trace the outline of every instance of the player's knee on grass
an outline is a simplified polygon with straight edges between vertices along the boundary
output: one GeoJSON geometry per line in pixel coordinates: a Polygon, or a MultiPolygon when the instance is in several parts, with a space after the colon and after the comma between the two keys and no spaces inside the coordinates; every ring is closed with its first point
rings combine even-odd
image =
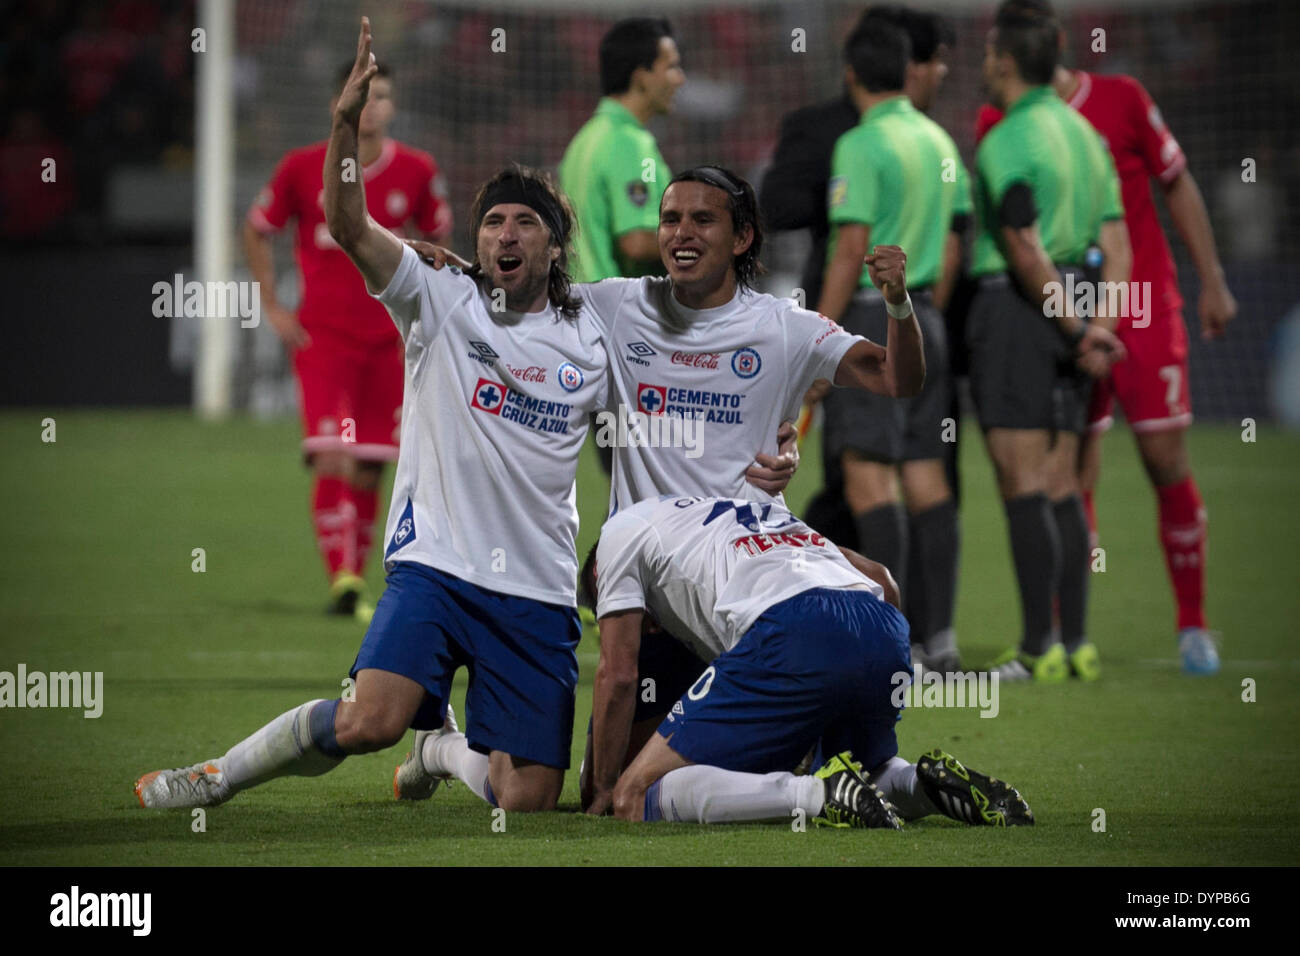
{"type": "Polygon", "coordinates": [[[638,786],[621,784],[614,790],[613,801],[613,808],[614,816],[619,819],[637,822],[644,819],[645,790],[638,786]]]}
{"type": "Polygon", "coordinates": [[[497,807],[509,812],[541,812],[555,809],[563,786],[564,770],[532,762],[519,760],[499,751],[493,751],[490,756],[489,781],[497,807]]]}

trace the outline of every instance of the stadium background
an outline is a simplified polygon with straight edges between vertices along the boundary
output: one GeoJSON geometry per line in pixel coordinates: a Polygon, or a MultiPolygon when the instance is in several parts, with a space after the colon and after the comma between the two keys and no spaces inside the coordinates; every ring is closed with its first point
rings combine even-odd
{"type": "MultiPolygon", "coordinates": [[[[511,841],[489,833],[481,806],[461,788],[438,796],[438,808],[395,805],[384,787],[400,749],[351,761],[321,780],[285,780],[225,807],[206,836],[193,836],[187,816],[140,813],[127,789],[135,775],[174,760],[206,758],[294,703],[335,693],[360,636],[354,622],[324,619],[287,365],[271,329],[236,330],[231,419],[203,424],[191,413],[194,322],[153,317],[153,283],[195,275],[195,5],[148,0],[106,3],[41,0],[0,8],[0,264],[5,280],[6,347],[0,350],[0,607],[0,668],[104,670],[108,699],[103,718],[30,710],[0,712],[0,863],[651,863],[1293,863],[1300,845],[1297,661],[1295,651],[1298,438],[1267,423],[1279,415],[1268,391],[1300,388],[1295,358],[1300,290],[1300,141],[1296,129],[1300,6],[1292,3],[1061,3],[1075,66],[1138,75],[1163,109],[1206,196],[1240,314],[1223,343],[1190,342],[1196,424],[1188,440],[1211,517],[1209,619],[1226,633],[1223,674],[1201,683],[1178,674],[1169,598],[1149,490],[1124,427],[1109,435],[1099,505],[1109,570],[1093,577],[1092,623],[1108,671],[1095,686],[1004,688],[1001,720],[933,710],[910,713],[899,728],[906,757],[938,743],[1016,782],[1033,801],[1041,825],[1008,841],[938,822],[891,843],[813,835],[793,843],[786,828],[659,829],[650,839],[619,825],[560,814],[510,824],[511,841]],[[1243,706],[1241,681],[1259,680],[1259,704],[1243,706]],[[1242,418],[1261,422],[1258,443],[1242,444],[1242,418]],[[45,416],[58,420],[58,443],[39,441],[45,416]],[[1099,805],[1113,815],[1109,833],[1090,826],[1099,805]],[[42,159],[57,159],[57,182],[39,180],[42,159]],[[206,548],[207,573],[192,573],[192,548],[206,548]],[[1096,27],[1106,30],[1107,54],[1088,50],[1096,27]],[[1242,182],[1242,159],[1256,159],[1256,182],[1242,182]]],[[[757,181],[784,111],[837,93],[840,42],[857,4],[491,4],[243,1],[236,4],[234,195],[226,218],[233,262],[242,214],[284,150],[325,137],[333,75],[354,49],[358,14],[372,16],[378,53],[396,67],[397,136],[434,153],[449,176],[462,249],[472,186],[505,159],[551,166],[596,101],[595,50],[602,30],[620,14],[652,10],[672,16],[688,71],[675,114],[652,124],[672,168],[718,160],[757,181]],[[806,29],[806,53],[791,51],[792,30],[806,29]],[[490,52],[494,28],[505,29],[506,53],[490,52]]],[[[1002,649],[1018,624],[1004,524],[979,441],[963,441],[963,560],[956,626],[973,664],[1002,649]]],[[[994,3],[934,1],[952,17],[958,41],[935,113],[969,157],[983,37],[994,3]]],[[[604,509],[603,480],[588,447],[579,472],[580,548],[591,544],[604,509]]],[[[799,235],[772,243],[770,289],[789,292],[804,252],[799,235]]],[[[788,498],[798,512],[820,482],[815,429],[788,498]]],[[[579,727],[586,721],[596,649],[589,633],[580,650],[579,727]]],[[[1189,315],[1194,316],[1196,277],[1174,238],[1189,315]]],[[[284,289],[295,284],[288,236],[276,251],[284,289]]]]}
{"type": "MultiPolygon", "coordinates": [[[[179,271],[191,277],[194,197],[194,61],[189,35],[197,16],[193,4],[135,0],[107,3],[48,0],[14,9],[3,25],[4,88],[0,89],[0,229],[9,269],[30,279],[15,290],[14,314],[42,314],[56,319],[23,329],[4,359],[0,403],[174,404],[188,401],[194,347],[193,320],[157,320],[149,313],[152,283],[179,271]],[[34,183],[29,171],[46,155],[58,159],[58,183],[34,183]],[[57,344],[71,327],[85,347],[69,350],[57,344]],[[133,366],[129,378],[109,372],[105,357],[133,366]],[[112,289],[89,309],[87,289],[112,289]],[[61,355],[58,363],[28,361],[32,354],[61,355]],[[86,276],[75,284],[59,280],[70,272],[86,276]]],[[[597,101],[596,52],[600,36],[616,16],[646,8],[627,2],[476,3],[375,0],[366,4],[236,0],[233,81],[235,107],[234,203],[228,214],[234,278],[247,278],[235,242],[241,217],[285,150],[325,138],[334,75],[355,45],[356,17],[363,9],[373,19],[376,49],[395,69],[398,116],[391,133],[434,154],[448,177],[457,221],[456,248],[470,249],[466,226],[473,187],[507,159],[551,168],[597,101]],[[504,37],[505,52],[492,52],[493,36],[504,37]]],[[[1058,3],[1068,32],[1070,64],[1103,72],[1132,72],[1147,86],[1179,139],[1211,210],[1229,282],[1242,307],[1228,340],[1209,345],[1192,336],[1192,401],[1199,420],[1270,419],[1278,412],[1268,393],[1274,354],[1287,342],[1278,325],[1300,299],[1300,133],[1300,61],[1279,37],[1300,37],[1300,5],[1268,2],[1186,2],[1070,3],[1058,3]],[[1242,162],[1255,160],[1255,182],[1242,182],[1242,162]],[[1092,52],[1096,29],[1105,30],[1105,53],[1092,52]]],[[[659,5],[673,20],[688,75],[674,114],[651,123],[671,168],[720,162],[759,182],[785,111],[836,94],[842,40],[861,3],[708,3],[680,0],[659,5]],[[794,52],[798,29],[806,52],[794,52]]],[[[932,6],[950,15],[958,40],[934,115],[971,159],[973,118],[982,98],[979,69],[993,3],[937,0],[932,6]]],[[[261,416],[290,415],[294,398],[288,365],[267,322],[235,336],[231,404],[261,416]]],[[[803,235],[786,234],[767,253],[767,290],[788,295],[797,283],[803,235]]],[[[276,251],[284,296],[296,301],[290,233],[285,232],[276,251]]],[[[1172,242],[1190,314],[1194,314],[1196,278],[1180,241],[1172,242]]]]}

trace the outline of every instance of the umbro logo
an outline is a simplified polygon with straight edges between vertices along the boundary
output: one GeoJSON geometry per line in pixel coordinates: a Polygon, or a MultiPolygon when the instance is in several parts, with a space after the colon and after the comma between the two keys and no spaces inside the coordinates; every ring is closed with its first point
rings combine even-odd
{"type": "Polygon", "coordinates": [[[673,704],[672,711],[675,714],[684,716],[684,708],[680,700],[678,700],[673,704]]]}
{"type": "Polygon", "coordinates": [[[468,357],[477,362],[490,368],[495,368],[495,361],[501,357],[486,342],[469,340],[469,343],[474,350],[473,352],[467,353],[468,357]]]}
{"type": "Polygon", "coordinates": [[[655,350],[642,341],[628,343],[627,348],[632,354],[623,356],[626,362],[648,367],[649,365],[648,358],[657,354],[655,350]]]}

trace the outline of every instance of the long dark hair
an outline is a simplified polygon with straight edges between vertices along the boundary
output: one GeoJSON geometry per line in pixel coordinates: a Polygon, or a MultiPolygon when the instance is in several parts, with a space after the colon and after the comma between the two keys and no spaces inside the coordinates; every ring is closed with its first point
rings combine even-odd
{"type": "Polygon", "coordinates": [[[560,254],[551,264],[548,276],[548,301],[567,319],[575,319],[582,306],[582,300],[571,294],[572,278],[569,272],[569,257],[576,220],[571,204],[550,175],[544,171],[515,163],[501,170],[482,185],[476,193],[471,209],[472,232],[476,249],[474,265],[466,273],[477,280],[484,276],[477,255],[477,238],[482,222],[491,206],[487,204],[489,194],[503,184],[518,185],[536,201],[533,206],[551,234],[551,243],[559,248],[560,254]]]}
{"type": "Polygon", "coordinates": [[[743,289],[752,290],[757,278],[767,272],[759,260],[763,239],[762,227],[755,190],[745,179],[722,167],[711,165],[704,165],[683,171],[672,178],[668,186],[680,182],[699,182],[722,189],[728,195],[728,207],[731,214],[734,232],[739,235],[747,225],[752,231],[752,240],[747,250],[732,258],[737,284],[743,289]]]}

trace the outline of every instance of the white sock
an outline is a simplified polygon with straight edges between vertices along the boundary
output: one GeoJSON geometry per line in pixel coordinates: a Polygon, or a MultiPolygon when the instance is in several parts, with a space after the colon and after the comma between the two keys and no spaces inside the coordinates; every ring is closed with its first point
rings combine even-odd
{"type": "Polygon", "coordinates": [[[868,782],[876,784],[895,807],[899,815],[906,821],[914,820],[940,811],[928,798],[916,774],[916,766],[895,755],[869,776],[868,782]]]}
{"type": "Polygon", "coordinates": [[[487,800],[487,791],[489,767],[489,756],[470,750],[465,733],[447,733],[438,736],[426,738],[421,755],[425,767],[428,772],[437,774],[450,773],[465,784],[469,789],[482,799],[487,800]]]}
{"type": "Polygon", "coordinates": [[[281,715],[232,747],[220,761],[225,785],[232,794],[284,775],[311,776],[320,775],[336,767],[343,759],[326,756],[312,744],[309,729],[309,716],[313,707],[322,701],[317,700],[305,703],[281,715]]]}
{"type": "Polygon", "coordinates": [[[819,778],[782,772],[758,774],[731,771],[704,765],[692,765],[669,772],[657,782],[659,806],[664,820],[706,823],[736,822],[775,819],[790,820],[795,810],[803,810],[810,818],[821,813],[824,799],[824,782],[819,778]]]}

